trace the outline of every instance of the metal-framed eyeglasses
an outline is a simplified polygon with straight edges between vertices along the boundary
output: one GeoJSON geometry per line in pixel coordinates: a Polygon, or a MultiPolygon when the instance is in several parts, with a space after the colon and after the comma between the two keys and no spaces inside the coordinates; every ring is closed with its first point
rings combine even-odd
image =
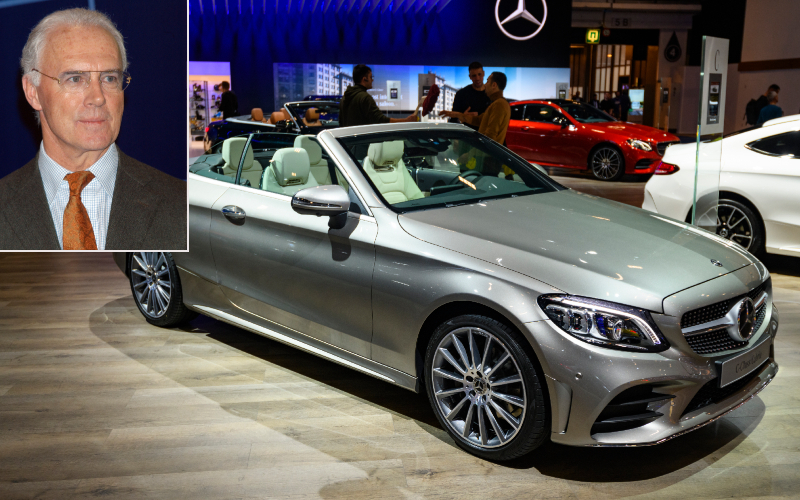
{"type": "Polygon", "coordinates": [[[131,81],[131,77],[129,73],[117,70],[103,71],[67,71],[60,74],[57,78],[45,74],[34,68],[32,69],[38,73],[57,82],[62,90],[68,93],[79,93],[88,88],[92,80],[92,73],[99,73],[99,80],[103,91],[111,93],[122,92],[127,88],[131,81]]]}

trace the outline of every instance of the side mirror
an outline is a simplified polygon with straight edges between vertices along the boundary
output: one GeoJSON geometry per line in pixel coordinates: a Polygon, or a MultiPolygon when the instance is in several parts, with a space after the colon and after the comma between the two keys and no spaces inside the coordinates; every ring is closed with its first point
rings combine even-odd
{"type": "Polygon", "coordinates": [[[336,229],[341,229],[345,225],[348,211],[350,206],[350,199],[348,194],[341,186],[335,185],[327,185],[307,188],[297,192],[292,198],[291,203],[291,207],[296,213],[304,215],[330,216],[329,227],[336,229]]]}

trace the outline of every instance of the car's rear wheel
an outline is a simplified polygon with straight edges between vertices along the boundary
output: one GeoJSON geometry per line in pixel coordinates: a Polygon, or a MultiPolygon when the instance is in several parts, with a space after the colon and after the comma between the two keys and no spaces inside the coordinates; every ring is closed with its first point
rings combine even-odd
{"type": "Polygon", "coordinates": [[[462,315],[445,322],[435,330],[428,345],[425,364],[426,386],[430,402],[440,423],[462,448],[479,457],[491,460],[507,460],[524,455],[538,447],[548,436],[547,422],[549,414],[537,366],[520,344],[519,336],[506,325],[493,319],[477,315],[462,315]]]}
{"type": "Polygon", "coordinates": [[[738,201],[729,199],[720,199],[717,208],[717,228],[716,233],[720,236],[735,242],[753,254],[759,254],[764,250],[765,238],[763,224],[760,218],[750,207],[738,201]]]}
{"type": "Polygon", "coordinates": [[[197,314],[187,309],[183,302],[180,280],[175,263],[170,253],[166,252],[136,252],[131,254],[130,261],[130,283],[133,296],[139,310],[148,322],[156,326],[167,327],[175,326],[193,319],[197,314]]]}
{"type": "Polygon", "coordinates": [[[605,145],[598,148],[591,153],[589,160],[589,166],[596,179],[607,181],[615,181],[620,179],[625,173],[625,167],[623,155],[617,148],[609,145],[605,145]]]}

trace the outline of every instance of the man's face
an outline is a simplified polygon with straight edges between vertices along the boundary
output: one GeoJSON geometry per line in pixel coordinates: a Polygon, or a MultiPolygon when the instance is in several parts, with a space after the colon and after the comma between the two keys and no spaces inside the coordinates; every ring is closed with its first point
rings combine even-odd
{"type": "Polygon", "coordinates": [[[482,67],[481,68],[469,70],[469,77],[472,82],[473,86],[477,87],[481,87],[483,85],[485,73],[482,67]]]}
{"type": "MultiPolygon", "coordinates": [[[[25,85],[26,96],[32,107],[40,112],[43,137],[66,154],[75,155],[91,151],[103,151],[115,141],[119,132],[124,104],[123,92],[110,93],[101,89],[98,73],[92,73],[89,87],[79,93],[66,93],[56,81],[40,75],[40,86],[25,85]]],[[[112,36],[100,27],[64,27],[53,32],[48,39],[36,70],[56,78],[64,71],[76,71],[121,70],[121,60],[118,48],[112,36]]]]}
{"type": "Polygon", "coordinates": [[[491,75],[487,78],[486,82],[485,91],[488,96],[492,96],[493,95],[497,92],[499,91],[499,87],[497,85],[493,80],[492,76],[491,75]]]}
{"type": "Polygon", "coordinates": [[[369,72],[367,76],[366,77],[362,79],[362,85],[367,89],[372,89],[373,87],[374,77],[372,72],[369,72]]]}

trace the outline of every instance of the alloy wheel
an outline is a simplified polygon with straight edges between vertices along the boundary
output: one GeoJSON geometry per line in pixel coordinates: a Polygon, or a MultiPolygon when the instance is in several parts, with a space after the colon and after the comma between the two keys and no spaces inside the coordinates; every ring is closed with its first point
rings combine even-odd
{"type": "Polygon", "coordinates": [[[609,147],[605,147],[598,150],[592,155],[591,166],[593,174],[599,179],[604,180],[612,180],[619,176],[622,164],[622,160],[619,152],[609,147]]]}
{"type": "Polygon", "coordinates": [[[161,318],[166,312],[170,303],[172,292],[172,282],[168,264],[165,255],[159,252],[136,252],[131,259],[131,281],[133,292],[142,312],[152,318],[161,318]]]}
{"type": "Polygon", "coordinates": [[[518,363],[507,347],[494,335],[484,329],[475,327],[463,327],[452,331],[441,340],[432,361],[430,375],[437,408],[452,432],[474,446],[484,449],[496,448],[507,444],[516,436],[524,421],[527,399],[525,383],[518,363]]]}
{"type": "Polygon", "coordinates": [[[720,203],[717,207],[717,226],[716,233],[720,236],[735,242],[744,248],[745,250],[749,250],[753,240],[753,226],[752,222],[744,212],[737,207],[724,203],[720,203]]]}

